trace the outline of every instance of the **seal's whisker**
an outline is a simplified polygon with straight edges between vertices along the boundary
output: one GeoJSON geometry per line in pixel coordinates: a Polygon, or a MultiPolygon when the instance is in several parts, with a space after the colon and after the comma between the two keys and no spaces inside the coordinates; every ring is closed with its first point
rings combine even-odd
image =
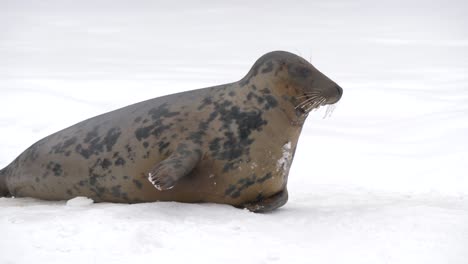
{"type": "Polygon", "coordinates": [[[317,110],[325,101],[326,103],[326,98],[322,97],[321,96],[320,100],[318,100],[311,106],[305,111],[308,112],[312,110],[317,110]]]}
{"type": "Polygon", "coordinates": [[[316,107],[317,111],[319,108],[325,104],[326,100],[324,97],[319,103],[317,109],[316,107]]]}
{"type": "Polygon", "coordinates": [[[295,98],[298,98],[303,97],[307,97],[309,95],[319,95],[322,93],[318,91],[313,91],[311,92],[303,93],[303,96],[299,96],[295,98]]]}
{"type": "Polygon", "coordinates": [[[336,108],[336,104],[332,105],[330,107],[329,115],[327,116],[331,117],[333,113],[336,108]]]}
{"type": "Polygon", "coordinates": [[[331,116],[333,112],[336,107],[335,105],[328,105],[324,116],[323,115],[323,119],[328,118],[326,117],[331,117],[331,116]]]}
{"type": "Polygon", "coordinates": [[[321,94],[306,94],[306,95],[294,97],[297,98],[301,98],[313,96],[318,96],[321,94]]]}
{"type": "Polygon", "coordinates": [[[325,98],[321,98],[319,102],[318,103],[318,107],[322,106],[326,100],[325,98]]]}
{"type": "Polygon", "coordinates": [[[308,104],[308,109],[307,107],[306,112],[309,112],[317,106],[320,101],[321,100],[316,100],[318,101],[315,101],[309,105],[308,104]]]}
{"type": "Polygon", "coordinates": [[[310,105],[315,106],[319,101],[320,103],[321,98],[322,97],[319,97],[309,103],[307,106],[308,107],[312,106],[310,105]]]}
{"type": "Polygon", "coordinates": [[[311,108],[310,107],[310,105],[313,105],[313,107],[316,107],[319,102],[320,102],[322,97],[317,97],[315,98],[313,99],[315,100],[310,100],[306,103],[308,104],[302,104],[301,107],[311,108]]]}
{"type": "Polygon", "coordinates": [[[336,108],[336,104],[334,104],[330,106],[329,117],[331,117],[331,116],[335,110],[336,108]]]}
{"type": "Polygon", "coordinates": [[[304,108],[309,109],[311,105],[315,104],[317,102],[313,101],[315,102],[311,102],[304,106],[304,108]]]}
{"type": "Polygon", "coordinates": [[[314,101],[318,98],[320,97],[315,96],[310,98],[309,98],[302,102],[298,104],[295,108],[296,109],[304,106],[308,103],[314,101]]]}
{"type": "Polygon", "coordinates": [[[305,105],[309,102],[313,100],[314,99],[308,99],[304,101],[295,106],[295,109],[300,108],[305,105]]]}

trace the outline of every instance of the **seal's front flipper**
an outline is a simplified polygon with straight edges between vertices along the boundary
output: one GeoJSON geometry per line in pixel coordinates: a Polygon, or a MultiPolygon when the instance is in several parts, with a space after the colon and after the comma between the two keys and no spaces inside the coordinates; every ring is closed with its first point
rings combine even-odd
{"type": "Polygon", "coordinates": [[[180,143],[177,147],[176,151],[166,159],[159,163],[151,169],[148,173],[148,180],[159,190],[168,190],[174,187],[177,181],[188,174],[196,165],[200,160],[202,156],[202,152],[200,147],[192,144],[184,143],[180,143]]]}
{"type": "Polygon", "coordinates": [[[250,203],[245,204],[243,207],[248,209],[249,211],[257,213],[263,213],[271,211],[278,208],[282,206],[287,203],[288,197],[288,192],[286,188],[284,190],[280,192],[273,195],[273,196],[258,200],[258,201],[250,203]]]}

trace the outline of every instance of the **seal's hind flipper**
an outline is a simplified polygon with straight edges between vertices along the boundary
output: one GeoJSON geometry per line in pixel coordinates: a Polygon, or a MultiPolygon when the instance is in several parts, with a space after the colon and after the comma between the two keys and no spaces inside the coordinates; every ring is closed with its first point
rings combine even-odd
{"type": "Polygon", "coordinates": [[[176,151],[166,159],[159,163],[151,169],[148,173],[148,180],[159,190],[168,190],[174,187],[174,186],[179,179],[189,174],[196,165],[200,160],[202,156],[202,152],[200,147],[192,144],[186,143],[182,143],[177,146],[176,151]]]}
{"type": "Polygon", "coordinates": [[[10,194],[6,185],[6,183],[7,169],[6,168],[2,170],[0,170],[0,197],[9,197],[10,195],[10,194]]]}
{"type": "Polygon", "coordinates": [[[270,197],[265,198],[254,202],[246,204],[242,207],[247,209],[252,212],[259,213],[263,213],[271,211],[278,208],[282,206],[287,203],[288,197],[288,193],[287,189],[284,189],[284,190],[270,197]]]}

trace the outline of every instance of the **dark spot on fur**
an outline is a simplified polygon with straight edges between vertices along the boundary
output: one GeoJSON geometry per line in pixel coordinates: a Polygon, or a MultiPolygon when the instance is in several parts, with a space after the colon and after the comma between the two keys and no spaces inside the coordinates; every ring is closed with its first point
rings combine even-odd
{"type": "Polygon", "coordinates": [[[63,172],[62,167],[60,164],[53,162],[49,162],[47,166],[47,169],[53,172],[54,176],[61,176],[63,172]]]}
{"type": "Polygon", "coordinates": [[[240,197],[241,192],[239,191],[241,190],[237,190],[231,194],[232,199],[233,198],[237,198],[240,197]]]}
{"type": "Polygon", "coordinates": [[[278,66],[275,70],[275,74],[273,75],[277,76],[279,72],[283,70],[286,66],[287,63],[286,62],[284,59],[280,59],[279,64],[279,68],[278,66]]]}
{"type": "Polygon", "coordinates": [[[102,187],[96,187],[95,191],[93,188],[92,191],[96,193],[99,197],[102,196],[103,193],[106,192],[106,188],[102,187]]]}
{"type": "Polygon", "coordinates": [[[71,189],[67,189],[67,191],[66,191],[68,195],[72,196],[73,194],[72,190],[71,189]]]}
{"type": "Polygon", "coordinates": [[[106,146],[106,148],[108,152],[112,151],[113,146],[115,145],[117,141],[121,134],[120,129],[121,128],[111,128],[107,133],[106,137],[104,138],[104,142],[106,146]]]}
{"type": "Polygon", "coordinates": [[[97,131],[97,127],[93,131],[88,133],[84,141],[85,145],[78,144],[74,150],[87,159],[94,155],[98,155],[105,151],[110,152],[120,136],[121,135],[120,128],[115,127],[108,130],[104,138],[99,137],[97,131]]]}
{"type": "Polygon", "coordinates": [[[134,179],[133,182],[138,189],[142,189],[142,185],[143,186],[141,182],[138,180],[134,179]]]}
{"type": "Polygon", "coordinates": [[[210,151],[211,151],[216,153],[220,151],[221,146],[220,145],[222,138],[216,137],[218,138],[216,138],[210,142],[209,147],[210,151]]]}
{"type": "Polygon", "coordinates": [[[263,194],[261,193],[260,193],[256,196],[255,201],[258,202],[259,202],[263,200],[264,198],[263,194]]]}
{"type": "Polygon", "coordinates": [[[259,105],[263,105],[263,109],[265,110],[269,110],[279,105],[278,104],[278,103],[274,96],[271,95],[269,90],[270,89],[266,88],[261,91],[263,93],[262,95],[258,95],[253,92],[249,92],[246,97],[249,101],[253,99],[257,99],[256,100],[259,105]]]}
{"type": "Polygon", "coordinates": [[[51,149],[52,150],[48,153],[53,153],[58,154],[65,153],[66,157],[70,155],[70,151],[68,149],[77,142],[77,138],[75,137],[73,137],[53,146],[51,149]]]}
{"type": "Polygon", "coordinates": [[[104,159],[101,164],[101,167],[105,170],[109,168],[109,166],[113,165],[112,164],[112,162],[107,159],[104,159]]]}
{"type": "MultiPolygon", "coordinates": [[[[109,179],[111,170],[107,170],[112,166],[112,162],[106,159],[97,158],[93,165],[88,168],[88,181],[84,182],[89,190],[93,192],[99,197],[100,197],[105,193],[107,189],[101,185],[109,179]]],[[[80,185],[82,185],[81,183],[80,181],[80,185]]]]}
{"type": "Polygon", "coordinates": [[[225,192],[225,195],[229,196],[232,198],[237,198],[241,196],[242,191],[248,188],[256,183],[256,176],[254,173],[252,176],[239,179],[237,183],[234,185],[231,184],[225,192]]]}
{"type": "Polygon", "coordinates": [[[170,112],[167,107],[167,103],[165,103],[156,108],[152,108],[148,113],[150,115],[153,120],[159,120],[162,118],[169,118],[175,116],[179,114],[179,112],[170,112]]]}
{"type": "Polygon", "coordinates": [[[119,157],[118,157],[114,164],[117,166],[121,166],[125,165],[126,162],[123,158],[119,157]]]}
{"type": "Polygon", "coordinates": [[[215,120],[218,115],[218,113],[215,109],[215,111],[211,112],[207,119],[203,121],[199,122],[198,129],[198,131],[193,132],[186,138],[197,144],[203,144],[202,139],[205,134],[206,136],[206,132],[209,128],[209,124],[214,120],[215,120]]]}
{"type": "Polygon", "coordinates": [[[205,107],[211,104],[212,104],[212,97],[210,96],[211,97],[207,97],[203,99],[201,104],[198,106],[198,110],[202,110],[205,107]]]}
{"type": "Polygon", "coordinates": [[[261,72],[263,73],[267,73],[272,72],[273,68],[273,62],[271,61],[269,61],[266,63],[266,67],[263,68],[261,72]]]}
{"type": "Polygon", "coordinates": [[[93,139],[97,137],[98,137],[98,131],[99,127],[97,126],[95,126],[92,131],[88,132],[84,140],[84,143],[88,143],[93,139]]]}
{"type": "Polygon", "coordinates": [[[156,108],[152,108],[148,113],[151,117],[153,121],[152,124],[136,129],[135,134],[136,138],[140,141],[147,138],[151,135],[158,137],[165,131],[171,128],[173,124],[171,123],[167,124],[168,118],[173,117],[179,115],[179,112],[170,112],[168,108],[166,103],[156,108]]]}
{"type": "Polygon", "coordinates": [[[158,143],[159,151],[161,154],[168,146],[169,148],[170,142],[166,142],[162,141],[158,143]]]}
{"type": "Polygon", "coordinates": [[[238,182],[239,186],[240,185],[239,189],[243,190],[251,186],[256,183],[255,182],[256,177],[255,174],[252,178],[248,178],[248,177],[240,179],[238,182]]]}
{"type": "Polygon", "coordinates": [[[144,139],[148,138],[151,133],[151,131],[156,127],[152,125],[150,126],[139,128],[135,131],[135,135],[136,137],[140,142],[143,138],[144,139]]]}
{"type": "Polygon", "coordinates": [[[261,103],[262,105],[265,100],[263,97],[258,96],[257,98],[256,96],[257,103],[261,105],[261,103]]]}
{"type": "MultiPolygon", "coordinates": [[[[257,110],[243,111],[237,106],[228,101],[225,101],[220,104],[215,102],[215,111],[210,116],[212,117],[206,122],[210,122],[217,117],[221,122],[220,132],[224,131],[224,138],[216,138],[209,143],[210,150],[215,158],[227,161],[223,169],[225,172],[234,169],[238,163],[242,161],[242,155],[249,155],[249,150],[248,146],[254,141],[250,136],[253,131],[261,131],[262,127],[267,124],[267,121],[262,118],[262,112],[257,110]],[[234,131],[233,127],[238,127],[234,131]]],[[[192,133],[192,137],[201,142],[201,137],[204,133],[202,125],[198,134],[192,133]]]]}
{"type": "Polygon", "coordinates": [[[116,185],[118,186],[114,186],[111,188],[112,194],[115,197],[120,197],[121,195],[121,185],[116,185]]]}
{"type": "Polygon", "coordinates": [[[272,108],[274,108],[278,106],[278,102],[275,97],[270,95],[266,95],[265,98],[267,102],[264,107],[264,110],[268,110],[272,108]]]}
{"type": "Polygon", "coordinates": [[[97,179],[99,176],[100,175],[92,174],[89,179],[90,186],[91,185],[96,185],[97,181],[97,179]]]}
{"type": "Polygon", "coordinates": [[[231,195],[233,191],[234,192],[236,189],[237,188],[233,185],[229,185],[229,186],[225,191],[225,195],[231,195]]]}
{"type": "Polygon", "coordinates": [[[266,94],[271,94],[271,92],[269,88],[266,87],[261,90],[260,91],[261,93],[266,94]]]}
{"type": "Polygon", "coordinates": [[[137,123],[141,122],[142,118],[143,117],[138,117],[133,121],[136,123],[137,123]]]}
{"type": "Polygon", "coordinates": [[[237,94],[233,91],[230,91],[228,94],[229,96],[233,97],[237,94]]]}
{"type": "Polygon", "coordinates": [[[257,180],[258,183],[262,183],[271,178],[272,178],[272,173],[270,172],[268,173],[262,177],[257,180]]]}
{"type": "Polygon", "coordinates": [[[236,135],[232,132],[225,132],[224,135],[225,137],[222,145],[224,151],[220,154],[224,160],[230,160],[238,158],[242,155],[243,151],[241,145],[245,145],[246,144],[248,145],[252,142],[245,142],[245,144],[240,144],[240,142],[239,138],[235,136],[236,135]]]}
{"type": "Polygon", "coordinates": [[[145,141],[144,143],[143,141],[143,146],[144,148],[148,148],[149,144],[149,143],[145,141]]]}
{"type": "Polygon", "coordinates": [[[132,161],[134,161],[136,154],[133,150],[131,146],[127,144],[125,147],[126,147],[127,153],[127,158],[131,160],[132,161]]]}
{"type": "Polygon", "coordinates": [[[205,134],[205,132],[203,131],[195,131],[197,132],[192,132],[188,137],[189,140],[193,141],[193,142],[198,144],[202,144],[202,138],[205,134]]]}

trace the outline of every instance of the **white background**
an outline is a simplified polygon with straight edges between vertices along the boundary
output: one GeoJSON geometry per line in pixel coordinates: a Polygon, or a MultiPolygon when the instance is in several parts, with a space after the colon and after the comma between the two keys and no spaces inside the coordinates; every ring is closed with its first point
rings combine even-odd
{"type": "Polygon", "coordinates": [[[259,215],[221,205],[197,205],[170,203],[130,205],[100,204],[77,206],[26,199],[0,199],[0,263],[144,263],[149,262],[274,263],[468,263],[468,21],[466,1],[200,1],[0,1],[0,167],[4,167],[32,143],[56,131],[92,116],[143,100],[167,94],[235,81],[243,77],[257,58],[271,50],[286,50],[303,56],[344,89],[344,95],[331,118],[323,119],[324,111],[311,114],[304,128],[289,178],[290,200],[286,206],[271,214],[259,215]]]}

